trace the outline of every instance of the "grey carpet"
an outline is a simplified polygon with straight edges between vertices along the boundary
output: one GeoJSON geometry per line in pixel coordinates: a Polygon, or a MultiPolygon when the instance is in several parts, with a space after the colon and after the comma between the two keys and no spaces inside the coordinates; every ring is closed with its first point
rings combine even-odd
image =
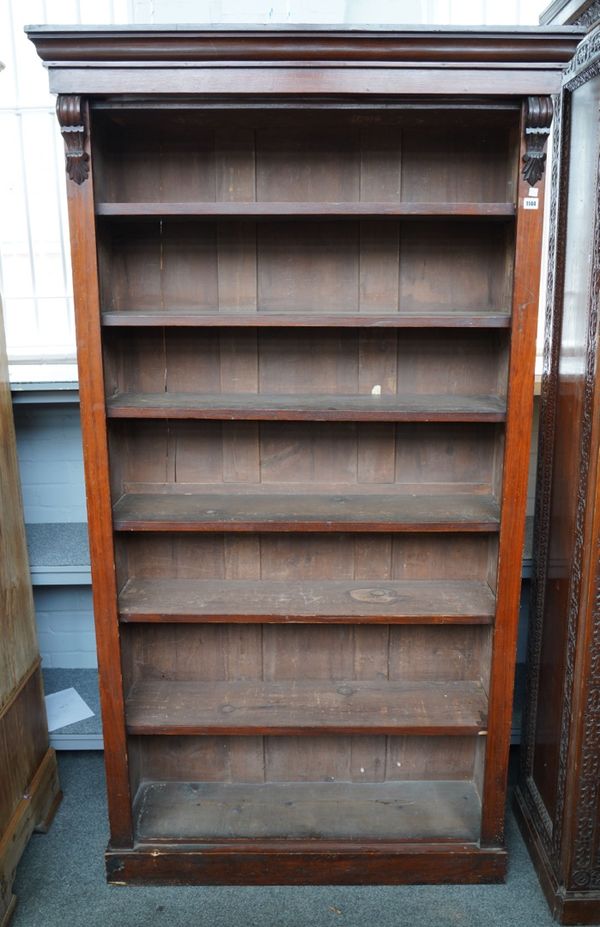
{"type": "Polygon", "coordinates": [[[507,884],[498,886],[335,887],[217,887],[149,888],[106,886],[104,879],[103,854],[107,838],[102,757],[99,753],[73,753],[60,756],[61,777],[65,798],[48,835],[34,835],[19,866],[15,888],[19,900],[12,927],[155,927],[339,927],[514,927],[550,927],[553,923],[513,817],[509,816],[508,841],[511,859],[507,884]]]}

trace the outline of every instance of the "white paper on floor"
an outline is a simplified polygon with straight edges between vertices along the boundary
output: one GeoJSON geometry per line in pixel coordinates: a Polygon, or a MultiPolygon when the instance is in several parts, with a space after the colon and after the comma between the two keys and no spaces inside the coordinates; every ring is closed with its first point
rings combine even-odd
{"type": "Polygon", "coordinates": [[[49,733],[58,729],[85,719],[94,716],[93,712],[75,689],[73,687],[45,696],[49,733]]]}

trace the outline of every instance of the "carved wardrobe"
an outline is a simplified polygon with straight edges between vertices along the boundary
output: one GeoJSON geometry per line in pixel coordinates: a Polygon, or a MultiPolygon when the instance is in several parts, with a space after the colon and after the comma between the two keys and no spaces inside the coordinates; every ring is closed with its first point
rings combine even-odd
{"type": "MultiPolygon", "coordinates": [[[[554,146],[545,352],[540,415],[539,455],[534,533],[534,581],[532,585],[528,678],[521,755],[521,775],[514,805],[553,915],[563,924],[600,922],[600,339],[599,313],[600,289],[600,25],[584,39],[563,78],[554,146]]],[[[587,24],[600,18],[599,4],[578,4],[581,20],[587,24]]]]}
{"type": "Polygon", "coordinates": [[[28,33],[49,70],[65,144],[80,370],[80,388],[111,835],[107,855],[108,879],[120,883],[315,883],[494,882],[505,877],[504,812],[532,405],[546,144],[561,75],[579,40],[578,30],[163,28],[67,29],[35,26],[28,33]]]}

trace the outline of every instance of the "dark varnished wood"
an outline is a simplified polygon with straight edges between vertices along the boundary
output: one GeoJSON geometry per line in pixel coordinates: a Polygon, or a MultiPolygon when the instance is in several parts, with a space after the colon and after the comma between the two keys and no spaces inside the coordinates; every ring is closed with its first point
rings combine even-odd
{"type": "MultiPolygon", "coordinates": [[[[86,472],[86,490],[95,622],[104,731],[104,753],[107,777],[111,784],[108,794],[108,803],[112,840],[115,846],[132,845],[132,818],[124,719],[124,706],[120,662],[113,657],[119,650],[119,637],[115,579],[112,548],[112,517],[111,513],[102,360],[98,274],[94,225],[93,166],[90,161],[89,178],[80,184],[68,179],[67,186],[78,346],[79,382],[84,463],[86,472]]],[[[86,141],[89,156],[89,135],[86,141]]]]}
{"type": "Polygon", "coordinates": [[[550,127],[552,122],[553,110],[552,102],[549,98],[529,97],[526,105],[525,126],[526,148],[523,158],[523,178],[530,186],[535,186],[540,180],[544,174],[546,161],[546,143],[550,134],[550,127]]]}
{"type": "Polygon", "coordinates": [[[88,492],[107,745],[112,837],[107,863],[111,882],[410,882],[498,880],[503,877],[502,819],[529,424],[540,209],[524,214],[517,174],[525,148],[515,119],[524,97],[553,91],[576,33],[451,30],[79,30],[75,35],[39,29],[30,34],[50,67],[52,88],[71,97],[91,141],[94,173],[70,191],[76,285],[88,492]]]}
{"type": "Polygon", "coordinates": [[[222,885],[235,884],[291,885],[422,884],[474,884],[503,882],[506,870],[506,850],[484,850],[476,844],[446,843],[442,842],[402,844],[398,841],[271,841],[249,840],[211,845],[205,841],[201,850],[153,844],[126,851],[108,849],[106,856],[107,879],[112,884],[154,884],[161,885],[194,884],[222,885]]]}
{"type": "Polygon", "coordinates": [[[57,99],[57,116],[60,126],[65,146],[66,168],[69,178],[76,183],[81,184],[89,177],[89,154],[85,145],[87,129],[85,122],[85,105],[82,110],[82,101],[79,95],[63,95],[57,99]]]}
{"type": "Polygon", "coordinates": [[[574,50],[582,30],[478,29],[411,28],[384,30],[357,28],[224,28],[202,29],[181,27],[174,31],[139,28],[78,31],[75,43],[73,31],[31,26],[28,33],[43,60],[51,63],[50,88],[58,93],[160,93],[315,94],[416,94],[504,96],[518,94],[555,92],[560,84],[560,71],[574,50]],[[161,67],[160,87],[152,72],[157,65],[161,67]],[[329,67],[314,67],[315,62],[325,62],[329,67]],[[100,62],[102,67],[89,67],[100,62]]]}
{"type": "Polygon", "coordinates": [[[600,895],[598,891],[598,765],[600,757],[598,706],[600,627],[600,471],[599,289],[600,181],[598,170],[600,138],[595,117],[600,99],[599,28],[587,37],[565,76],[555,162],[545,355],[540,428],[540,454],[537,478],[534,575],[524,738],[520,784],[515,797],[518,817],[551,910],[560,923],[596,923],[600,917],[600,895]]]}
{"type": "MultiPolygon", "coordinates": [[[[524,202],[529,193],[529,185],[520,173],[519,180],[519,203],[517,216],[515,269],[513,295],[513,317],[509,377],[509,403],[507,416],[503,474],[501,523],[499,541],[496,618],[490,686],[490,713],[495,725],[487,741],[483,795],[482,834],[482,845],[496,845],[504,839],[504,795],[508,766],[512,704],[507,694],[513,691],[515,656],[521,584],[521,561],[524,541],[529,453],[529,431],[532,412],[536,330],[539,293],[539,266],[541,257],[542,229],[537,210],[525,210],[524,202]]],[[[526,103],[523,108],[520,161],[522,165],[527,143],[525,129],[531,103],[526,103]]],[[[541,211],[543,204],[544,184],[542,179],[538,187],[541,211]]]]}
{"type": "Polygon", "coordinates": [[[138,60],[148,63],[161,61],[218,60],[229,61],[255,59],[264,64],[267,60],[346,61],[354,59],[370,60],[375,64],[394,60],[451,62],[484,61],[502,64],[536,61],[557,67],[570,59],[581,30],[520,28],[515,27],[490,29],[445,27],[439,26],[426,30],[419,26],[387,29],[379,26],[310,26],[206,26],[201,29],[183,25],[173,29],[162,27],[105,27],[101,29],[31,26],[27,31],[42,59],[51,61],[56,65],[85,61],[102,63],[138,60]]]}
{"type": "MultiPolygon", "coordinates": [[[[365,66],[314,69],[306,66],[287,67],[283,64],[264,67],[238,65],[234,68],[219,63],[187,68],[183,74],[180,66],[163,66],[160,73],[162,94],[176,98],[183,93],[219,101],[224,96],[239,95],[251,101],[265,97],[326,100],[336,95],[348,100],[372,94],[384,99],[395,99],[400,95],[446,98],[450,95],[467,97],[474,94],[502,98],[513,94],[526,95],[534,93],[553,94],[559,89],[562,63],[557,67],[523,68],[497,67],[477,69],[477,85],[473,86],[474,73],[472,67],[432,68],[406,67],[401,64],[390,68],[365,66]]],[[[157,82],[151,68],[140,68],[134,64],[129,68],[114,66],[95,70],[85,66],[53,69],[50,73],[50,89],[58,94],[70,94],[78,91],[83,94],[119,95],[127,85],[131,91],[144,97],[151,97],[157,93],[157,82]]],[[[582,34],[578,29],[569,36],[568,44],[573,50],[582,34]]]]}
{"type": "Polygon", "coordinates": [[[491,623],[496,603],[487,583],[447,581],[381,581],[371,584],[336,580],[293,582],[234,580],[213,582],[205,580],[143,580],[129,579],[119,595],[119,608],[122,622],[164,621],[254,621],[259,619],[263,622],[350,622],[419,623],[491,623]]]}

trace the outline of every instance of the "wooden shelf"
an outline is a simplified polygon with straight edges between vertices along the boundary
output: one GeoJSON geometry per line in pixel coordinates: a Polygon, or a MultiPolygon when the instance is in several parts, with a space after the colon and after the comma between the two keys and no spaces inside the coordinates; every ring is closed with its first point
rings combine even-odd
{"type": "Polygon", "coordinates": [[[342,531],[374,532],[455,531],[482,532],[498,531],[499,526],[499,506],[492,496],[472,493],[413,495],[400,493],[374,493],[256,492],[243,494],[232,488],[226,493],[189,492],[168,493],[126,492],[113,507],[113,524],[116,531],[342,531]]]}
{"type": "Polygon", "coordinates": [[[480,682],[470,681],[455,682],[437,681],[433,682],[286,680],[282,682],[246,681],[217,681],[199,682],[154,679],[137,682],[126,699],[126,720],[129,733],[139,735],[159,734],[272,735],[309,735],[321,733],[423,735],[435,734],[465,736],[485,731],[487,723],[487,698],[480,682]]]}
{"type": "Polygon", "coordinates": [[[491,624],[495,613],[495,598],[487,583],[470,581],[403,580],[381,581],[322,580],[314,581],[143,579],[127,580],[119,598],[120,619],[125,622],[251,622],[334,623],[491,624]]]}
{"type": "Polygon", "coordinates": [[[125,393],[107,399],[107,415],[111,418],[141,419],[148,418],[314,421],[464,422],[503,422],[506,416],[506,402],[496,396],[420,395],[298,395],[242,393],[226,394],[156,393],[125,393]]]}
{"type": "Polygon", "coordinates": [[[217,312],[204,312],[200,310],[187,309],[149,310],[114,310],[102,312],[102,324],[106,327],[243,327],[386,328],[466,328],[483,329],[510,328],[511,318],[509,313],[497,311],[456,311],[448,312],[434,311],[417,313],[411,312],[363,313],[322,313],[301,311],[287,311],[269,312],[265,311],[245,312],[223,309],[217,312]]]}
{"type": "Polygon", "coordinates": [[[479,836],[481,804],[474,782],[464,780],[444,781],[415,781],[355,782],[321,782],[229,783],[207,782],[145,782],[139,789],[134,807],[136,840],[140,843],[171,842],[192,843],[226,838],[351,839],[385,838],[418,842],[427,840],[458,841],[477,841],[479,836]]]}
{"type": "Polygon", "coordinates": [[[96,212],[97,216],[118,217],[192,217],[216,219],[237,218],[261,219],[278,218],[294,219],[313,218],[365,218],[456,217],[477,217],[506,218],[515,216],[515,205],[511,202],[408,202],[401,203],[383,202],[266,202],[195,202],[96,202],[96,212]]]}
{"type": "Polygon", "coordinates": [[[86,87],[80,88],[81,37],[41,36],[37,44],[64,85],[58,112],[67,147],[84,437],[111,821],[107,874],[116,883],[398,884],[499,882],[506,872],[503,833],[520,563],[532,406],[530,387],[543,213],[543,188],[526,202],[551,119],[550,93],[574,47],[540,48],[537,33],[517,49],[494,34],[477,59],[469,33],[443,38],[418,30],[351,37],[341,32],[217,34],[87,36],[86,87]],[[91,150],[79,95],[95,107],[91,150]],[[203,100],[197,100],[199,60],[204,61],[203,100]],[[107,67],[105,52],[124,67],[107,67]]]}

